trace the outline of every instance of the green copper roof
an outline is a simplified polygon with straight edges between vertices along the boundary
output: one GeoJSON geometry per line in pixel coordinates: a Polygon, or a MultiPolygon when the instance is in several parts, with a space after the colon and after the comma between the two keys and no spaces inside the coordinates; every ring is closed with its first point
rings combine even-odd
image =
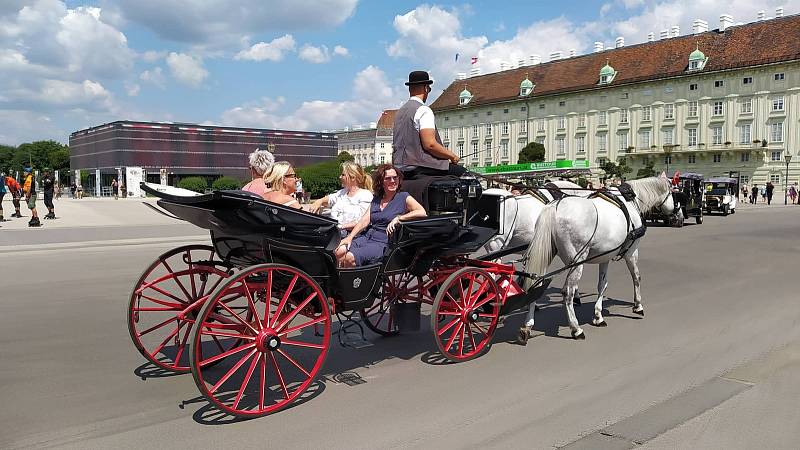
{"type": "Polygon", "coordinates": [[[521,83],[520,86],[521,89],[528,88],[532,89],[534,87],[534,83],[531,81],[526,77],[521,83]]]}
{"type": "Polygon", "coordinates": [[[470,98],[472,97],[472,94],[465,87],[463,91],[459,94],[459,99],[470,98]]]}
{"type": "Polygon", "coordinates": [[[608,64],[606,64],[600,71],[600,76],[613,76],[616,72],[613,67],[608,64]]]}
{"type": "Polygon", "coordinates": [[[701,61],[705,60],[705,56],[703,52],[699,50],[699,48],[689,54],[689,61],[701,61]]]}

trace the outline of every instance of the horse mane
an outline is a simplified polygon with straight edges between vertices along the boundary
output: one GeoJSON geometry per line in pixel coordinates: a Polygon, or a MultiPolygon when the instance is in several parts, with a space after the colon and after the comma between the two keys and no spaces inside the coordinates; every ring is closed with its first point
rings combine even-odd
{"type": "Polygon", "coordinates": [[[636,195],[636,200],[641,211],[647,211],[658,205],[664,201],[665,197],[670,191],[670,181],[664,178],[658,177],[650,177],[629,181],[627,182],[636,195]]]}

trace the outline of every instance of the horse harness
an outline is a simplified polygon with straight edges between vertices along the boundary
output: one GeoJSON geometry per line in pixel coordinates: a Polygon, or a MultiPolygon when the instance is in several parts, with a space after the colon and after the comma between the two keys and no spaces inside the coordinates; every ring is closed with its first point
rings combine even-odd
{"type": "MultiPolygon", "coordinates": [[[[619,248],[619,252],[613,259],[617,261],[624,257],[636,241],[641,238],[646,234],[647,227],[638,204],[635,202],[636,194],[628,183],[622,183],[618,188],[618,193],[608,188],[603,188],[590,195],[587,199],[600,198],[618,207],[622,212],[626,220],[627,235],[621,246],[606,253],[610,253],[619,248]],[[638,227],[635,226],[631,218],[626,202],[632,202],[639,214],[640,220],[642,225],[638,227]]],[[[661,204],[665,203],[667,199],[665,199],[661,204]]]]}

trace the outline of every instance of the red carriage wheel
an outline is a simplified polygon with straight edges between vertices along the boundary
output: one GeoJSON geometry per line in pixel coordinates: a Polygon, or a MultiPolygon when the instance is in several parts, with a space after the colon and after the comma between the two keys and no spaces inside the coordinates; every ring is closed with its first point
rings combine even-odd
{"type": "Polygon", "coordinates": [[[490,346],[492,337],[498,322],[500,310],[500,295],[498,286],[490,274],[480,268],[465,267],[451,274],[439,288],[433,306],[431,317],[431,325],[437,345],[442,355],[452,361],[460,362],[470,360],[486,352],[490,346]]]}
{"type": "Polygon", "coordinates": [[[175,372],[184,373],[189,371],[189,356],[185,349],[192,325],[204,299],[228,276],[228,268],[221,261],[215,260],[215,250],[209,245],[188,245],[173,249],[159,256],[143,273],[135,285],[129,300],[127,319],[130,336],[139,352],[148,360],[161,368],[175,372]]]}
{"type": "Polygon", "coordinates": [[[393,336],[399,333],[394,318],[393,305],[406,302],[418,302],[424,300],[424,289],[423,278],[412,275],[406,272],[387,276],[383,282],[379,296],[371,307],[361,309],[360,316],[367,327],[374,332],[384,336],[393,336]]]}
{"type": "Polygon", "coordinates": [[[330,345],[331,319],[326,297],[318,284],[306,273],[290,266],[275,264],[261,264],[242,271],[223,282],[203,306],[193,328],[189,342],[190,364],[194,380],[203,396],[223,411],[238,416],[260,416],[277,411],[290,405],[310,386],[323,366],[330,345]],[[207,337],[214,337],[234,344],[223,349],[209,343],[207,337]]]}

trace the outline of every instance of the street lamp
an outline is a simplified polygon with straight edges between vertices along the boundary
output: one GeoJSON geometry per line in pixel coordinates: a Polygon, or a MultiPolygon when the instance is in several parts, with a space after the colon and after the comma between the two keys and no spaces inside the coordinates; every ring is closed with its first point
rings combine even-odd
{"type": "Polygon", "coordinates": [[[784,182],[785,192],[785,205],[789,204],[788,203],[788,180],[789,168],[789,164],[792,158],[792,157],[791,153],[787,149],[786,153],[784,157],[786,164],[786,170],[784,182]]]}
{"type": "Polygon", "coordinates": [[[671,161],[672,146],[666,145],[663,147],[665,155],[666,170],[666,174],[669,178],[669,165],[671,161]]]}

